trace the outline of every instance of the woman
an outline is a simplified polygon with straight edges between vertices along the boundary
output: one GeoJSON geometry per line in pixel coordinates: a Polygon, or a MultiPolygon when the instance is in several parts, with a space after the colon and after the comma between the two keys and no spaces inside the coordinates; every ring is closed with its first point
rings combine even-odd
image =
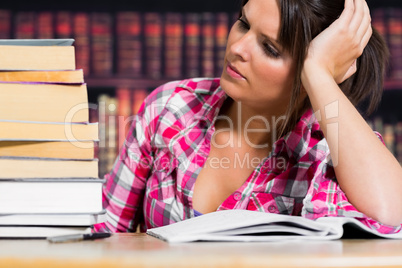
{"type": "Polygon", "coordinates": [[[302,216],[313,219],[326,216],[341,216],[354,217],[370,227],[382,233],[400,232],[402,219],[402,171],[399,164],[365,122],[354,106],[368,97],[372,109],[377,104],[381,94],[382,78],[387,51],[383,42],[376,32],[372,34],[369,11],[365,0],[325,0],[307,1],[285,0],[247,0],[243,3],[240,17],[229,33],[224,69],[220,79],[192,79],[169,83],[158,88],[146,99],[133,124],[124,147],[104,187],[104,202],[109,221],[95,226],[95,231],[134,232],[139,224],[144,229],[169,224],[212,211],[228,209],[245,209],[302,216]]]}

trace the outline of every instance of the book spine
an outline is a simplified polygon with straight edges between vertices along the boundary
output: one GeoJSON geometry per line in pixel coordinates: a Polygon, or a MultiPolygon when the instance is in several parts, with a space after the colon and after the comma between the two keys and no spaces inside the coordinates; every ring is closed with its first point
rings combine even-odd
{"type": "Polygon", "coordinates": [[[143,61],[142,57],[143,53],[142,34],[142,18],[141,13],[137,12],[118,12],[116,19],[116,29],[117,47],[116,51],[117,61],[117,74],[119,75],[135,77],[141,77],[143,73],[143,61]]]}
{"type": "Polygon", "coordinates": [[[48,11],[42,11],[44,12],[40,12],[37,14],[36,23],[36,37],[40,39],[50,39],[54,38],[54,21],[53,23],[54,18],[53,13],[48,11]]]}
{"type": "Polygon", "coordinates": [[[15,18],[14,37],[17,39],[33,39],[35,34],[35,14],[34,12],[26,11],[21,11],[16,14],[15,18]]]}
{"type": "Polygon", "coordinates": [[[166,78],[171,78],[176,79],[182,77],[182,67],[183,57],[182,53],[183,37],[183,19],[180,13],[167,13],[165,16],[164,33],[165,43],[164,52],[165,50],[164,59],[164,74],[166,78]]]}
{"type": "Polygon", "coordinates": [[[99,149],[98,153],[99,161],[99,175],[101,178],[111,170],[112,162],[114,162],[116,155],[116,119],[117,101],[112,97],[106,94],[101,94],[98,98],[98,103],[99,135],[99,149]]]}
{"type": "Polygon", "coordinates": [[[223,69],[224,59],[226,51],[226,46],[229,29],[229,17],[227,13],[221,12],[216,15],[215,41],[215,76],[219,77],[221,74],[223,69]]]}
{"type": "Polygon", "coordinates": [[[397,80],[402,78],[402,9],[393,8],[389,9],[388,20],[389,42],[389,46],[391,55],[391,78],[397,80]]]}
{"type": "Polygon", "coordinates": [[[201,19],[199,13],[187,13],[185,17],[184,28],[184,46],[185,50],[184,55],[184,63],[185,69],[184,73],[186,77],[200,77],[200,59],[201,37],[201,19]]]}
{"type": "Polygon", "coordinates": [[[146,74],[149,78],[158,79],[162,77],[162,45],[163,40],[162,31],[162,14],[154,12],[150,12],[145,14],[145,25],[144,32],[145,52],[146,74]]]}
{"type": "Polygon", "coordinates": [[[129,121],[131,114],[131,89],[127,88],[118,88],[116,91],[116,97],[118,102],[117,121],[117,125],[118,131],[117,136],[118,142],[117,147],[120,148],[122,147],[125,141],[130,125],[128,121],[129,121]]]}
{"type": "Polygon", "coordinates": [[[11,12],[8,10],[0,9],[0,39],[7,39],[11,38],[11,12]]]}
{"type": "Polygon", "coordinates": [[[396,155],[395,144],[395,134],[394,125],[390,124],[384,124],[384,134],[383,136],[384,142],[389,151],[394,155],[396,155]]]}
{"type": "Polygon", "coordinates": [[[96,76],[101,76],[105,75],[110,76],[113,72],[113,47],[112,24],[112,14],[96,12],[91,14],[91,53],[92,51],[91,60],[91,73],[96,76]]]}
{"type": "Polygon", "coordinates": [[[107,107],[108,107],[107,112],[107,134],[108,142],[106,160],[106,172],[110,172],[112,169],[116,158],[118,153],[117,140],[118,134],[117,136],[118,131],[117,116],[118,106],[118,102],[117,98],[113,97],[112,96],[109,100],[107,107]]]}
{"type": "Polygon", "coordinates": [[[72,38],[72,16],[71,12],[67,11],[57,11],[55,15],[56,16],[55,21],[55,27],[56,37],[59,38],[72,38]]]}
{"type": "Polygon", "coordinates": [[[138,112],[148,94],[148,91],[145,89],[139,88],[132,90],[132,92],[131,111],[132,115],[136,115],[138,112]]]}
{"type": "Polygon", "coordinates": [[[75,47],[76,63],[77,69],[83,69],[84,73],[84,77],[90,74],[90,19],[88,14],[83,12],[78,12],[73,15],[73,34],[75,41],[74,45],[75,47]]]}
{"type": "Polygon", "coordinates": [[[214,65],[215,59],[214,54],[215,40],[214,21],[214,17],[213,13],[207,12],[202,13],[202,45],[201,52],[202,50],[201,61],[201,72],[202,76],[207,77],[213,77],[215,73],[214,70],[214,65]]]}
{"type": "Polygon", "coordinates": [[[402,166],[402,121],[401,121],[396,124],[395,131],[396,151],[396,155],[397,159],[402,166]]]}

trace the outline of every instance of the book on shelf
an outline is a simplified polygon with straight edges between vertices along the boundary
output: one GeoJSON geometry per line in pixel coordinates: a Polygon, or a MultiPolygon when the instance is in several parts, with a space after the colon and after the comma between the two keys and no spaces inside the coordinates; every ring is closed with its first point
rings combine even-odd
{"type": "Polygon", "coordinates": [[[50,39],[54,38],[54,22],[53,24],[54,17],[53,12],[49,11],[41,11],[37,13],[36,18],[36,38],[41,39],[50,39]]]}
{"type": "Polygon", "coordinates": [[[402,8],[395,8],[385,7],[383,8],[377,8],[372,11],[372,24],[375,29],[382,35],[386,42],[389,48],[391,56],[390,59],[390,67],[387,74],[388,78],[392,79],[397,81],[402,79],[402,8]]]}
{"type": "Polygon", "coordinates": [[[144,14],[144,43],[145,49],[145,75],[149,77],[149,78],[158,79],[162,77],[162,52],[163,44],[162,25],[163,21],[161,13],[153,12],[148,12],[144,14]]]}
{"type": "Polygon", "coordinates": [[[11,35],[11,11],[3,9],[0,9],[0,39],[6,39],[10,37],[11,35]]]}
{"type": "Polygon", "coordinates": [[[402,121],[396,122],[389,122],[388,120],[384,120],[384,118],[380,116],[375,116],[374,118],[367,120],[367,122],[371,128],[375,131],[379,132],[382,136],[385,145],[388,149],[395,157],[402,166],[402,121]]]}
{"type": "Polygon", "coordinates": [[[35,38],[35,12],[31,11],[19,11],[15,14],[14,21],[14,37],[18,39],[31,39],[35,38]]]}
{"type": "Polygon", "coordinates": [[[0,82],[32,82],[45,83],[68,84],[83,84],[84,82],[83,69],[77,69],[75,70],[63,70],[41,71],[32,70],[30,71],[0,71],[0,82]]]}
{"type": "Polygon", "coordinates": [[[140,12],[126,11],[117,12],[116,19],[116,37],[117,47],[116,51],[117,63],[117,74],[122,75],[127,75],[131,77],[141,77],[143,73],[143,65],[142,22],[142,16],[140,12]]]}
{"type": "Polygon", "coordinates": [[[178,243],[200,241],[255,242],[281,241],[290,240],[333,240],[342,238],[343,236],[365,238],[379,238],[402,239],[402,233],[392,234],[381,234],[369,228],[354,218],[342,217],[324,217],[316,220],[312,220],[298,216],[293,216],[287,215],[245,210],[223,210],[206,214],[169,225],[156,228],[148,229],[148,234],[171,243],[178,243]]]}
{"type": "Polygon", "coordinates": [[[72,38],[72,16],[71,12],[61,10],[63,11],[56,11],[55,14],[55,35],[57,39],[70,38],[72,38]]]}
{"type": "Polygon", "coordinates": [[[389,12],[388,17],[388,35],[389,45],[391,56],[391,77],[394,79],[402,79],[402,9],[391,8],[387,11],[389,12]]]}
{"type": "Polygon", "coordinates": [[[182,73],[183,57],[183,16],[179,13],[169,12],[165,14],[164,31],[164,77],[173,79],[177,79],[181,77],[182,73]]]}
{"type": "Polygon", "coordinates": [[[24,156],[20,157],[2,156],[0,159],[0,171],[1,169],[0,180],[11,178],[42,178],[46,179],[57,178],[80,178],[85,177],[98,178],[98,159],[72,159],[28,157],[24,156]]]}
{"type": "Polygon", "coordinates": [[[73,15],[73,36],[75,40],[74,44],[75,48],[76,63],[76,67],[83,70],[86,75],[90,74],[90,53],[91,49],[90,44],[90,17],[88,13],[82,12],[78,12],[73,15]]]}
{"type": "Polygon", "coordinates": [[[202,25],[201,28],[202,35],[201,44],[201,75],[205,77],[214,77],[215,73],[215,32],[215,25],[214,14],[209,12],[205,12],[201,14],[202,25]]]}
{"type": "Polygon", "coordinates": [[[8,214],[0,214],[0,226],[8,226],[12,225],[17,226],[26,226],[28,222],[30,226],[88,226],[105,221],[106,213],[105,211],[101,211],[98,213],[30,213],[8,214]]]}
{"type": "MultiPolygon", "coordinates": [[[[149,92],[145,89],[139,88],[132,90],[132,94],[131,99],[132,97],[131,106],[131,112],[132,116],[136,115],[138,112],[143,103],[149,92]]],[[[129,128],[132,122],[130,119],[129,128]]]]}
{"type": "Polygon", "coordinates": [[[0,120],[42,121],[45,122],[86,122],[89,120],[88,115],[88,101],[86,84],[76,85],[51,84],[43,83],[19,83],[1,82],[0,99],[0,105],[2,108],[0,111],[0,120]]]}
{"type": "Polygon", "coordinates": [[[200,71],[201,32],[201,18],[199,13],[193,13],[186,13],[184,20],[184,67],[185,65],[184,72],[185,77],[200,77],[201,72],[200,71]]]}
{"type": "Polygon", "coordinates": [[[215,76],[220,76],[222,72],[223,68],[224,60],[226,52],[226,44],[229,31],[229,17],[228,13],[224,12],[220,12],[216,14],[215,41],[215,76]]]}
{"type": "Polygon", "coordinates": [[[117,145],[117,125],[118,121],[116,118],[117,109],[118,109],[117,99],[106,94],[102,94],[98,97],[99,127],[99,145],[98,149],[99,167],[99,176],[102,177],[110,171],[116,158],[118,150],[117,145]]]}
{"type": "Polygon", "coordinates": [[[130,126],[130,122],[129,122],[131,115],[132,117],[131,104],[131,98],[132,90],[128,88],[119,88],[117,89],[116,90],[116,96],[118,105],[116,106],[118,107],[117,114],[117,131],[118,135],[117,148],[120,149],[123,145],[130,126]]]}
{"type": "Polygon", "coordinates": [[[111,75],[113,72],[113,47],[112,24],[112,14],[105,12],[95,12],[91,14],[90,28],[91,40],[91,74],[96,76],[111,75]]]}
{"type": "Polygon", "coordinates": [[[74,40],[70,40],[32,39],[14,39],[4,40],[0,40],[0,59],[1,57],[0,66],[0,70],[75,70],[75,60],[74,47],[71,45],[74,40]]]}

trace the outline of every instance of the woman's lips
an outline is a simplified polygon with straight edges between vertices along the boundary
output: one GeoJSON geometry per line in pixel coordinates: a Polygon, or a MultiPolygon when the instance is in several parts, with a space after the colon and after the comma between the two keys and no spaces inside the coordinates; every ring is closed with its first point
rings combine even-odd
{"type": "Polygon", "coordinates": [[[229,63],[228,63],[226,68],[226,72],[232,77],[236,79],[245,79],[245,77],[233,66],[229,63]]]}

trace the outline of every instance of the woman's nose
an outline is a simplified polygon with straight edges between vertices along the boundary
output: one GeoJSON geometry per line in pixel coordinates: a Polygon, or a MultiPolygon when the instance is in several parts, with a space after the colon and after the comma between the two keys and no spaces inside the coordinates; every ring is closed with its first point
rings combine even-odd
{"type": "Polygon", "coordinates": [[[239,57],[240,59],[244,61],[248,61],[250,58],[250,49],[252,45],[251,39],[251,35],[247,34],[244,34],[232,43],[230,49],[233,55],[239,57]]]}

